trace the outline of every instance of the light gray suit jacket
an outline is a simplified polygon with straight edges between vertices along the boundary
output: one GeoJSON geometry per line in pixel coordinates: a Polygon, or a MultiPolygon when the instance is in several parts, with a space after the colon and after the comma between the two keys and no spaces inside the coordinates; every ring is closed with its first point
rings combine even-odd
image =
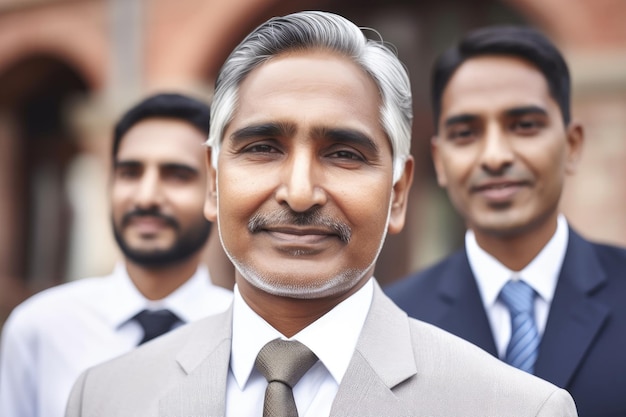
{"type": "MultiPolygon", "coordinates": [[[[372,417],[426,416],[451,417],[568,417],[577,415],[573,401],[567,392],[549,383],[511,367],[471,344],[435,327],[410,318],[386,297],[376,284],[373,301],[355,351],[332,406],[331,416],[372,417]]],[[[230,357],[232,310],[183,326],[183,327],[116,359],[85,371],[75,384],[67,409],[66,417],[216,417],[225,415],[226,384],[230,357]]]]}

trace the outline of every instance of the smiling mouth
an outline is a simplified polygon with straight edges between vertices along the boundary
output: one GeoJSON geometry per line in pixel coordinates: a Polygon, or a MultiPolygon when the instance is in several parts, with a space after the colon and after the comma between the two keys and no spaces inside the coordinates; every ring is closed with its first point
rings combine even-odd
{"type": "Polygon", "coordinates": [[[304,228],[290,226],[288,227],[265,227],[257,231],[266,235],[272,239],[274,248],[281,252],[294,256],[312,256],[318,254],[327,250],[338,242],[343,242],[339,235],[331,230],[306,227],[304,228]]]}
{"type": "Polygon", "coordinates": [[[473,187],[472,191],[480,195],[490,201],[500,203],[508,201],[512,198],[522,189],[528,185],[528,183],[517,181],[515,182],[501,182],[485,184],[473,187]]]}
{"type": "Polygon", "coordinates": [[[283,227],[266,227],[261,230],[276,238],[287,242],[307,244],[313,244],[318,243],[329,238],[335,238],[339,239],[339,236],[334,231],[317,229],[305,228],[283,227]]]}
{"type": "Polygon", "coordinates": [[[127,228],[131,228],[137,230],[139,233],[147,235],[154,234],[166,228],[170,227],[170,224],[162,218],[153,216],[137,216],[129,219],[126,225],[127,228]]]}

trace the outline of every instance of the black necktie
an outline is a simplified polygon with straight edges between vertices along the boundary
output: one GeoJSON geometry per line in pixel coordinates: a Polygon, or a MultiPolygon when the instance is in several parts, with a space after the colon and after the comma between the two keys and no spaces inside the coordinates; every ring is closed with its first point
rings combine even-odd
{"type": "Polygon", "coordinates": [[[139,344],[140,345],[167,332],[172,329],[173,326],[181,320],[173,313],[168,310],[165,309],[161,310],[156,310],[152,311],[148,310],[144,310],[137,314],[134,318],[141,326],[144,332],[144,335],[139,344]]]}

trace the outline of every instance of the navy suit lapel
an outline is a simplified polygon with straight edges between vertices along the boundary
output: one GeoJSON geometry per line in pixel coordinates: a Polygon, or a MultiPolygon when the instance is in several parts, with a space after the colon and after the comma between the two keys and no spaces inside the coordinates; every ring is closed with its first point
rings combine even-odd
{"type": "Polygon", "coordinates": [[[589,348],[609,316],[609,307],[593,298],[593,293],[605,284],[606,277],[602,267],[596,256],[592,245],[570,229],[568,247],[554,296],[535,368],[535,374],[561,387],[566,388],[589,348]]]}
{"type": "Polygon", "coordinates": [[[438,295],[442,303],[441,315],[434,324],[475,344],[493,355],[497,357],[497,352],[490,326],[475,279],[471,270],[466,253],[463,249],[450,258],[446,271],[441,275],[438,291],[438,295]]]}

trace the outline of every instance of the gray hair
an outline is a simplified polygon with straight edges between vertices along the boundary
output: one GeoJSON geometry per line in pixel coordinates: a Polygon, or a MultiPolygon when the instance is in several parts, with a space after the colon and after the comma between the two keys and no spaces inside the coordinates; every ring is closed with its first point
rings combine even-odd
{"type": "Polygon", "coordinates": [[[393,153],[393,179],[394,183],[400,178],[410,152],[412,113],[412,103],[410,83],[407,71],[394,52],[381,40],[367,39],[361,29],[348,20],[336,14],[318,11],[307,11],[273,18],[258,27],[237,46],[224,63],[217,78],[215,92],[211,107],[211,123],[207,145],[212,148],[212,165],[216,166],[221,143],[227,124],[231,121],[237,104],[239,87],[241,83],[249,73],[272,57],[288,51],[314,49],[324,49],[336,52],[351,59],[365,71],[374,81],[378,87],[382,100],[380,112],[380,120],[390,142],[393,153]]]}

